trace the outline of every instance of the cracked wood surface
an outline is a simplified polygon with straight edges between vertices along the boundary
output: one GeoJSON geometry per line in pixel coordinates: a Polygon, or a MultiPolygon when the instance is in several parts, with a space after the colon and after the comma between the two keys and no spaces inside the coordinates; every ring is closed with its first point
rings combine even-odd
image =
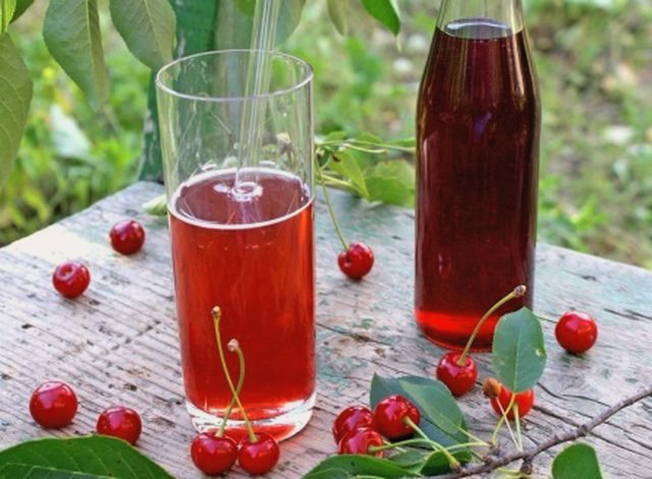
{"type": "MultiPolygon", "coordinates": [[[[159,185],[140,182],[82,212],[0,250],[0,448],[34,437],[91,433],[100,410],[113,404],[124,404],[141,411],[145,428],[138,447],[178,478],[199,478],[188,456],[188,446],[194,434],[184,408],[166,220],[146,217],[139,205],[162,191],[159,185]],[[81,406],[73,424],[62,431],[43,431],[33,423],[27,409],[29,395],[35,386],[46,379],[60,379],[75,386],[81,406]],[[56,263],[75,258],[88,263],[93,278],[88,292],[76,301],[63,300],[51,287],[50,278],[56,263]],[[135,217],[145,225],[148,235],[144,250],[131,258],[114,254],[107,242],[108,227],[123,217],[135,217]]],[[[333,194],[345,233],[352,239],[365,239],[373,248],[378,258],[373,272],[360,284],[347,281],[335,266],[338,244],[323,205],[317,207],[318,267],[318,401],[313,420],[301,434],[283,444],[280,465],[267,477],[281,479],[299,478],[325,456],[335,452],[329,428],[337,411],[352,403],[366,403],[372,373],[387,375],[431,375],[442,350],[421,337],[412,319],[413,220],[411,211],[365,204],[344,194],[333,194]]],[[[584,422],[607,407],[652,382],[652,272],[555,247],[538,245],[535,310],[543,319],[549,357],[548,367],[536,390],[537,404],[525,422],[525,448],[538,443],[553,434],[584,422]],[[554,341],[554,320],[566,310],[574,308],[590,312],[599,320],[600,334],[597,346],[582,358],[565,354],[554,341]]],[[[586,441],[596,446],[605,472],[615,478],[652,479],[652,400],[648,399],[624,411],[596,429],[586,441]]],[[[490,432],[495,420],[478,387],[460,402],[474,433],[490,432]]],[[[547,477],[548,465],[559,447],[537,458],[537,477],[547,477]]],[[[478,355],[481,379],[488,374],[488,355],[478,355]]],[[[237,471],[229,477],[246,477],[237,471]]]]}

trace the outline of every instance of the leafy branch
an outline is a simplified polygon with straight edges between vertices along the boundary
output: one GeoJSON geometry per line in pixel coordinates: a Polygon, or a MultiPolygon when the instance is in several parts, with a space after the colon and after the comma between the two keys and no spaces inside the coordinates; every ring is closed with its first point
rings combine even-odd
{"type": "MultiPolygon", "coordinates": [[[[50,0],[44,17],[43,36],[45,43],[53,58],[84,93],[93,107],[99,110],[110,96],[109,75],[105,59],[100,28],[98,0],[50,0]]],[[[0,0],[0,187],[11,171],[25,127],[32,94],[31,80],[18,50],[11,40],[7,31],[12,23],[32,5],[34,0],[0,0]]],[[[112,23],[133,55],[154,71],[172,59],[175,55],[174,46],[178,21],[170,0],[109,0],[109,7],[112,23]]],[[[396,0],[360,0],[363,8],[393,33],[398,34],[400,30],[400,17],[396,0]]],[[[284,22],[279,29],[287,38],[298,24],[305,1],[297,0],[293,2],[284,2],[284,22]]],[[[337,29],[343,33],[347,30],[342,22],[347,18],[348,0],[337,0],[329,2],[329,12],[337,29]]],[[[252,6],[256,1],[230,0],[214,0],[213,9],[232,9],[245,4],[252,6]]],[[[188,38],[196,34],[197,23],[190,25],[179,21],[183,44],[188,44],[188,38]]],[[[230,23],[220,27],[220,35],[232,36],[239,32],[230,31],[230,23]]],[[[200,7],[189,5],[186,10],[191,11],[200,7]]],[[[208,44],[198,51],[210,49],[208,44]]],[[[185,8],[175,5],[179,12],[185,8]]],[[[249,32],[245,27],[237,31],[249,32]]],[[[219,15],[209,20],[214,23],[219,15]]],[[[252,19],[244,19],[250,24],[252,19]]]]}
{"type": "Polygon", "coordinates": [[[576,440],[586,436],[595,428],[608,420],[623,409],[632,405],[644,399],[652,396],[652,385],[637,393],[620,401],[604,411],[593,419],[565,433],[557,434],[535,447],[524,451],[518,451],[507,455],[487,456],[484,464],[467,467],[456,473],[437,476],[437,479],[457,479],[490,472],[519,460],[523,460],[521,472],[528,474],[532,474],[532,462],[536,456],[549,449],[560,444],[576,440]]]}

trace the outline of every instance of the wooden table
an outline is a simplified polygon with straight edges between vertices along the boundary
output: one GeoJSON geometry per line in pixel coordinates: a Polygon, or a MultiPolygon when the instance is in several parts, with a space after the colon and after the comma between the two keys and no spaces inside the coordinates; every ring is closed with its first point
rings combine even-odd
{"type": "MultiPolygon", "coordinates": [[[[188,457],[188,446],[194,434],[184,409],[166,220],[146,216],[139,205],[163,191],[159,185],[140,182],[82,212],[0,250],[0,447],[38,436],[92,433],[98,413],[110,404],[123,403],[142,412],[145,428],[138,446],[178,478],[199,478],[188,457]],[[59,432],[45,432],[35,425],[26,409],[31,389],[44,380],[58,378],[74,385],[82,403],[73,425],[59,432]],[[56,263],[77,257],[91,266],[92,282],[87,294],[75,301],[63,300],[51,287],[50,277],[56,263]],[[105,239],[110,225],[125,217],[135,217],[145,225],[149,234],[144,250],[131,258],[114,253],[105,239]]],[[[269,477],[288,479],[302,476],[322,458],[336,451],[329,431],[335,414],[346,405],[367,402],[367,391],[373,371],[386,375],[431,375],[442,350],[421,337],[412,319],[413,215],[411,211],[365,204],[343,194],[333,195],[348,237],[365,239],[378,255],[376,267],[366,280],[355,284],[345,279],[335,264],[338,245],[323,205],[318,207],[318,319],[319,381],[317,407],[310,425],[299,435],[283,444],[281,463],[269,477]]],[[[537,406],[526,422],[526,448],[551,435],[588,420],[606,407],[652,383],[652,272],[543,244],[537,249],[536,312],[543,317],[550,363],[537,389],[537,406]],[[598,345],[583,358],[566,355],[553,340],[554,319],[571,307],[595,314],[601,327],[598,345]]],[[[604,471],[615,478],[652,478],[652,400],[648,399],[623,411],[596,430],[588,441],[597,447],[604,471]]],[[[460,402],[475,433],[488,432],[495,421],[478,387],[460,402]]],[[[544,477],[552,455],[541,455],[537,462],[544,477]]],[[[481,377],[489,373],[486,354],[480,359],[481,377]]]]}

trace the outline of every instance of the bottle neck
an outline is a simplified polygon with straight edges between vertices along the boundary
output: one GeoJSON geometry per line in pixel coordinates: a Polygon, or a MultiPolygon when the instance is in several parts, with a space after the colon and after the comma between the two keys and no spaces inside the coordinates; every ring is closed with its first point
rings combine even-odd
{"type": "Polygon", "coordinates": [[[493,29],[507,32],[516,33],[524,28],[524,21],[522,0],[443,0],[437,22],[438,28],[454,35],[461,32],[463,37],[469,35],[482,37],[484,32],[469,33],[469,24],[477,25],[487,26],[485,30],[489,31],[493,29]]]}

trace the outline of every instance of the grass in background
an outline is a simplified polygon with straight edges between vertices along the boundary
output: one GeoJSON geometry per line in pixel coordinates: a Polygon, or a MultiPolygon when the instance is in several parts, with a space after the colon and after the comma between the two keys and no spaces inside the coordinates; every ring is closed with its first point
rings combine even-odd
{"type": "MultiPolygon", "coordinates": [[[[648,48],[652,32],[652,4],[647,0],[527,0],[529,27],[535,50],[544,108],[541,160],[540,237],[545,241],[652,268],[652,49],[648,48]]],[[[39,35],[43,13],[36,8],[19,21],[20,34],[16,36],[36,81],[29,126],[21,147],[17,166],[0,198],[0,244],[8,242],[82,208],[134,180],[142,142],[142,123],[146,102],[147,70],[129,55],[121,41],[107,27],[103,30],[112,82],[111,107],[98,114],[91,111],[76,88],[50,58],[39,35]]],[[[415,98],[436,15],[432,0],[403,1],[405,22],[399,50],[393,37],[362,15],[350,23],[356,27],[354,38],[339,38],[327,18],[323,1],[313,0],[307,5],[299,31],[288,41],[287,50],[310,61],[316,69],[315,98],[319,134],[342,129],[352,134],[367,130],[388,139],[413,135],[415,98]]]]}

